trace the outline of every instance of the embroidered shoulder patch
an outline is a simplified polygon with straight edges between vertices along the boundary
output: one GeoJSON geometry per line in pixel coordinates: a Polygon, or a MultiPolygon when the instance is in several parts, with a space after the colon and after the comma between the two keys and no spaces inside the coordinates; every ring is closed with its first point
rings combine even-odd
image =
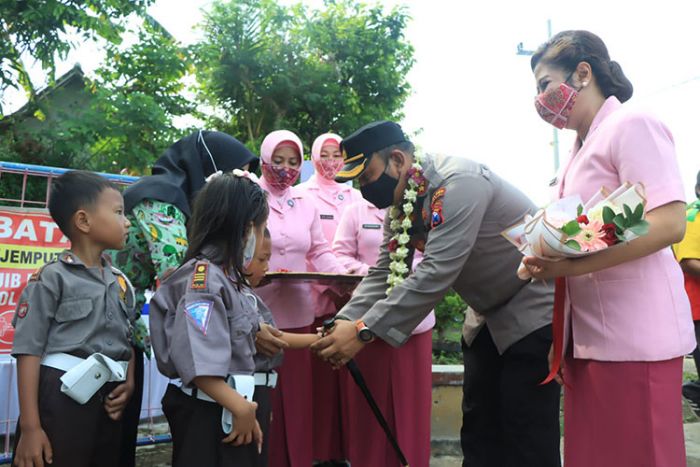
{"type": "Polygon", "coordinates": [[[431,206],[430,225],[432,229],[442,224],[444,220],[442,212],[443,208],[443,200],[446,190],[443,186],[434,192],[431,202],[431,206]]]}
{"type": "Polygon", "coordinates": [[[29,308],[29,306],[27,302],[23,302],[21,303],[20,303],[17,309],[17,317],[21,319],[22,318],[23,318],[27,315],[29,308]]]}
{"type": "Polygon", "coordinates": [[[206,335],[211,309],[213,305],[212,301],[203,300],[194,302],[185,305],[185,312],[188,318],[204,335],[206,335]]]}
{"type": "Polygon", "coordinates": [[[208,263],[204,262],[197,262],[195,266],[195,270],[192,278],[191,285],[191,289],[195,290],[199,290],[206,289],[207,287],[208,263]]]}

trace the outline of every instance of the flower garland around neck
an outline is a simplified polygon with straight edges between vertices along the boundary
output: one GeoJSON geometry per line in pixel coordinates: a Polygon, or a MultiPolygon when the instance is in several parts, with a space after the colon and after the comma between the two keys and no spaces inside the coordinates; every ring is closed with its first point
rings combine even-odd
{"type": "Polygon", "coordinates": [[[388,287],[385,294],[389,296],[394,287],[403,282],[410,271],[410,266],[406,262],[409,252],[408,245],[411,239],[409,231],[413,224],[412,217],[414,210],[414,204],[418,198],[427,192],[427,181],[423,173],[422,158],[416,154],[414,163],[407,173],[407,186],[404,192],[401,208],[394,206],[390,207],[390,226],[392,235],[388,246],[391,262],[389,267],[390,271],[387,281],[388,287]]]}

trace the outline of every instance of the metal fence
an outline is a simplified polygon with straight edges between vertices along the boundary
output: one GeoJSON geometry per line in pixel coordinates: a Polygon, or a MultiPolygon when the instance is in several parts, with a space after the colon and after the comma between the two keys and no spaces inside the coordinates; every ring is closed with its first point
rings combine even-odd
{"type": "MultiPolygon", "coordinates": [[[[46,208],[48,203],[53,179],[72,169],[59,168],[0,161],[0,188],[4,192],[0,198],[0,207],[41,208],[46,208]]],[[[2,401],[6,406],[7,419],[0,420],[0,432],[4,437],[3,452],[0,453],[0,464],[9,464],[11,460],[11,451],[10,438],[14,430],[17,420],[9,417],[10,412],[12,388],[15,383],[16,373],[16,362],[11,358],[6,362],[0,362],[0,365],[11,365],[8,371],[2,373],[10,375],[7,380],[0,383],[7,385],[8,401],[2,401]]],[[[141,420],[147,420],[147,436],[141,437],[136,441],[138,446],[150,445],[171,442],[171,435],[155,434],[153,414],[161,408],[152,406],[150,394],[145,394],[141,410],[141,420]]],[[[98,174],[121,186],[127,186],[137,181],[139,177],[104,173],[98,174]]],[[[146,383],[150,391],[152,387],[150,383],[152,359],[145,362],[145,373],[146,383]]]]}

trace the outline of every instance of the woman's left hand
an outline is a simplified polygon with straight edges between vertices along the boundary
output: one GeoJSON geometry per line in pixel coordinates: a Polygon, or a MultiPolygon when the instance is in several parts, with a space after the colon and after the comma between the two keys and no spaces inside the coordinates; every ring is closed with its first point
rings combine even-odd
{"type": "Polygon", "coordinates": [[[575,275],[574,268],[574,261],[570,259],[563,259],[555,261],[547,260],[532,256],[528,256],[523,259],[523,263],[532,277],[539,280],[546,280],[554,278],[575,275]]]}

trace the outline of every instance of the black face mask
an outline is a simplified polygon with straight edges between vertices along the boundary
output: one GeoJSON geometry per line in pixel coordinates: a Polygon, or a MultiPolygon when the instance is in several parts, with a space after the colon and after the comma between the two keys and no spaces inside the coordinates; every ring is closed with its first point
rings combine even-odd
{"type": "Polygon", "coordinates": [[[391,177],[385,171],[377,180],[364,186],[362,186],[360,190],[363,197],[365,199],[380,209],[385,209],[392,205],[394,200],[394,192],[398,184],[398,179],[391,177]]]}

